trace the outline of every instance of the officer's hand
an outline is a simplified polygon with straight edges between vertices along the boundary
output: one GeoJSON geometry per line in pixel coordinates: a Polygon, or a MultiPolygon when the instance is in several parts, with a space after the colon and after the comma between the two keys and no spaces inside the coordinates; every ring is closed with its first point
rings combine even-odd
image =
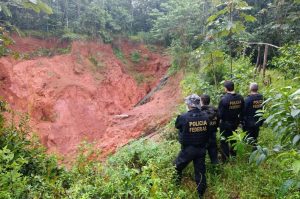
{"type": "Polygon", "coordinates": [[[242,130],[245,125],[245,123],[244,122],[240,122],[239,126],[242,130]]]}

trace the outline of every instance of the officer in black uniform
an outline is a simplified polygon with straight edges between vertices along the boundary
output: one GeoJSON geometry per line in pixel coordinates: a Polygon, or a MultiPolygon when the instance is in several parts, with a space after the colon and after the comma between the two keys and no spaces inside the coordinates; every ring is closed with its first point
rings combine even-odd
{"type": "Polygon", "coordinates": [[[218,154],[217,149],[216,136],[217,130],[219,126],[219,121],[218,110],[214,107],[209,105],[210,103],[210,96],[205,94],[204,94],[200,96],[201,100],[201,110],[206,112],[208,115],[210,119],[210,132],[212,135],[211,140],[210,138],[208,144],[207,148],[210,159],[212,164],[218,164],[218,154]]]}
{"type": "Polygon", "coordinates": [[[256,83],[251,83],[250,86],[250,94],[249,96],[245,98],[244,117],[244,123],[243,130],[247,132],[247,136],[251,143],[255,146],[257,145],[257,140],[259,133],[259,127],[262,125],[263,121],[257,116],[256,115],[257,110],[261,110],[262,108],[263,101],[263,97],[262,95],[258,93],[258,84],[256,83]]]}
{"type": "Polygon", "coordinates": [[[200,110],[200,97],[195,94],[188,96],[185,100],[185,102],[188,107],[189,111],[177,117],[175,125],[176,128],[179,129],[179,141],[181,144],[181,150],[177,157],[175,161],[175,167],[178,175],[178,179],[180,182],[182,175],[182,171],[192,160],[194,165],[195,180],[197,184],[197,190],[200,198],[202,197],[206,189],[206,178],[205,174],[206,170],[205,163],[205,158],[207,143],[211,135],[209,132],[209,118],[206,112],[200,110]]]}
{"type": "MultiPolygon", "coordinates": [[[[237,128],[242,121],[243,119],[244,100],[242,96],[234,92],[234,83],[231,81],[225,81],[224,86],[226,94],[222,97],[220,102],[218,108],[220,119],[220,130],[221,134],[225,137],[225,139],[221,139],[221,145],[222,159],[224,163],[227,160],[230,155],[235,156],[235,152],[233,151],[232,147],[230,147],[228,141],[228,137],[230,137],[237,128]]],[[[232,141],[230,142],[231,146],[234,144],[234,142],[232,141]]]]}

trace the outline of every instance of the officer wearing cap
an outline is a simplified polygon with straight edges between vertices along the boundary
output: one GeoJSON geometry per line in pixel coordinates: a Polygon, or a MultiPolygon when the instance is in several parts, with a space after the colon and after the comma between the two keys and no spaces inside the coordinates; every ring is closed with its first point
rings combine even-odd
{"type": "MultiPolygon", "coordinates": [[[[221,140],[221,144],[222,160],[225,162],[228,158],[230,155],[235,156],[235,152],[233,151],[232,147],[230,147],[228,141],[228,137],[230,137],[237,128],[242,121],[243,119],[244,100],[242,96],[234,92],[234,83],[231,81],[225,81],[224,86],[225,91],[226,93],[221,99],[218,108],[220,119],[220,131],[222,135],[226,138],[221,140]]],[[[231,146],[234,144],[234,142],[232,141],[230,142],[231,146]]]]}
{"type": "Polygon", "coordinates": [[[207,150],[212,164],[218,164],[218,156],[216,139],[216,135],[219,124],[219,118],[217,109],[214,107],[209,105],[210,103],[210,96],[205,94],[204,94],[200,96],[201,108],[201,110],[206,112],[208,115],[210,119],[210,124],[209,122],[210,128],[210,132],[212,135],[208,142],[207,150]]]}
{"type": "Polygon", "coordinates": [[[179,131],[179,141],[181,145],[181,150],[177,157],[175,161],[175,168],[177,172],[179,182],[181,179],[183,170],[189,163],[193,161],[194,167],[195,180],[197,184],[197,190],[200,198],[202,197],[205,191],[206,187],[206,178],[205,174],[206,170],[205,166],[205,162],[206,146],[210,136],[209,129],[209,118],[206,112],[200,110],[200,98],[197,94],[192,94],[185,99],[185,102],[189,110],[189,111],[177,117],[175,124],[175,126],[179,131]]]}
{"type": "Polygon", "coordinates": [[[262,124],[263,123],[260,119],[260,117],[256,116],[256,114],[257,110],[261,110],[262,108],[263,101],[263,97],[262,95],[258,93],[258,84],[256,83],[251,83],[250,86],[250,94],[245,98],[244,117],[244,123],[243,130],[247,132],[247,136],[250,140],[251,144],[255,145],[257,144],[257,140],[259,133],[259,128],[262,124]]]}

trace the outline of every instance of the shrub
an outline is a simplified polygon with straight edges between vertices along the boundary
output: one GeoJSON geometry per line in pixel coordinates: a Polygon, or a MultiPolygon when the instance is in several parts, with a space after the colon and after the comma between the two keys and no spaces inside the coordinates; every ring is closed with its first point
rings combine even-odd
{"type": "Polygon", "coordinates": [[[154,40],[153,39],[150,33],[146,32],[139,32],[135,35],[133,35],[129,36],[130,40],[134,42],[140,42],[148,44],[149,43],[153,43],[154,40]]]}
{"type": "Polygon", "coordinates": [[[265,110],[263,111],[263,115],[266,119],[265,123],[271,128],[278,138],[280,138],[283,145],[288,144],[291,146],[299,146],[300,142],[300,89],[295,91],[295,88],[288,86],[278,90],[272,89],[268,95],[271,96],[266,102],[265,110]]]}
{"type": "Polygon", "coordinates": [[[299,67],[300,69],[300,43],[296,44],[290,45],[286,45],[280,49],[281,56],[280,54],[280,56],[273,59],[272,64],[274,64],[282,73],[286,78],[292,78],[300,74],[299,67]]]}
{"type": "Polygon", "coordinates": [[[3,28],[1,24],[0,25],[0,57],[1,57],[8,54],[9,52],[8,46],[12,44],[13,44],[13,39],[8,36],[7,35],[7,31],[6,33],[4,26],[3,28]]]}
{"type": "Polygon", "coordinates": [[[141,59],[141,55],[139,51],[135,51],[131,52],[131,61],[135,63],[139,63],[141,59]]]}
{"type": "Polygon", "coordinates": [[[90,55],[88,59],[89,59],[89,61],[93,64],[94,68],[95,71],[97,72],[101,71],[104,67],[104,63],[98,60],[97,55],[90,55]]]}
{"type": "MultiPolygon", "coordinates": [[[[34,198],[38,197],[45,198],[62,197],[64,190],[63,186],[59,186],[65,181],[63,177],[64,170],[58,166],[55,156],[48,156],[45,152],[44,148],[41,146],[36,137],[34,137],[30,140],[28,140],[28,135],[31,130],[27,125],[28,123],[28,115],[22,116],[17,125],[10,124],[9,127],[3,126],[0,129],[0,189],[1,197],[5,195],[5,198],[34,198]]],[[[8,109],[1,107],[2,111],[8,109]]],[[[0,101],[2,105],[4,104],[3,101],[0,101]]]]}
{"type": "Polygon", "coordinates": [[[121,49],[117,48],[113,48],[113,51],[116,57],[123,62],[125,61],[125,57],[121,49]]]}
{"type": "Polygon", "coordinates": [[[189,57],[190,57],[191,47],[182,45],[180,41],[178,40],[174,40],[172,43],[170,48],[169,49],[169,53],[172,57],[172,64],[168,71],[168,74],[171,75],[175,74],[175,73],[181,69],[185,69],[188,65],[189,57]]]}
{"type": "Polygon", "coordinates": [[[74,33],[69,31],[65,31],[65,33],[61,36],[61,40],[64,41],[70,42],[72,41],[81,40],[85,40],[89,37],[88,36],[80,34],[74,33]]]}

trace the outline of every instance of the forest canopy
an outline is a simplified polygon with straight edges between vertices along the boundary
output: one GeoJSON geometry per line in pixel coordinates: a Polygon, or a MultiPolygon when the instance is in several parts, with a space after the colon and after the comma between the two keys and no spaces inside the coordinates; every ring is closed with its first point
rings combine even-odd
{"type": "Polygon", "coordinates": [[[204,37],[208,32],[228,29],[242,30],[250,33],[243,36],[258,41],[262,41],[279,45],[299,39],[299,6],[299,0],[269,0],[265,1],[249,0],[244,1],[238,0],[228,1],[212,0],[103,0],[6,0],[0,2],[0,16],[2,25],[12,25],[22,30],[34,30],[61,36],[71,37],[72,33],[96,37],[98,36],[102,37],[104,41],[111,42],[113,35],[134,35],[144,32],[153,38],[170,44],[173,39],[187,40],[186,42],[192,41],[196,43],[195,37],[204,37]]]}

